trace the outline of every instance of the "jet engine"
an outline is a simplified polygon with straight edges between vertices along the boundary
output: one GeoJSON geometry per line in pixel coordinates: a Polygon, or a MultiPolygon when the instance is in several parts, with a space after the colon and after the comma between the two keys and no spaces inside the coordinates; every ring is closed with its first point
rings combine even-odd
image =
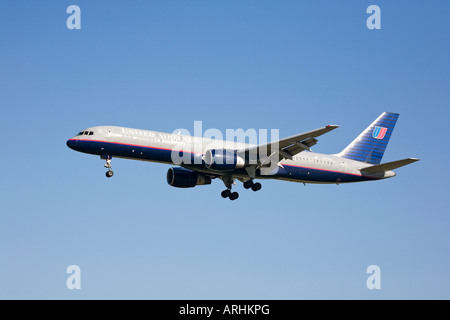
{"type": "Polygon", "coordinates": [[[236,151],[232,150],[220,149],[210,149],[212,150],[207,150],[203,159],[206,167],[211,170],[224,171],[230,171],[241,168],[245,167],[245,160],[239,156],[236,151]]]}
{"type": "Polygon", "coordinates": [[[170,186],[180,188],[189,188],[194,187],[198,185],[207,185],[211,184],[211,178],[200,173],[187,169],[180,167],[173,167],[168,170],[167,175],[167,181],[170,186]]]}

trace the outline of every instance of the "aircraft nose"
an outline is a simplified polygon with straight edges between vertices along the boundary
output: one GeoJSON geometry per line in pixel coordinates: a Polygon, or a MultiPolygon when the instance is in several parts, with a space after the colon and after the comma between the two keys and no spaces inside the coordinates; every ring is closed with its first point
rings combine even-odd
{"type": "Polygon", "coordinates": [[[69,139],[66,143],[68,147],[75,150],[75,149],[77,145],[77,140],[73,139],[69,139]]]}

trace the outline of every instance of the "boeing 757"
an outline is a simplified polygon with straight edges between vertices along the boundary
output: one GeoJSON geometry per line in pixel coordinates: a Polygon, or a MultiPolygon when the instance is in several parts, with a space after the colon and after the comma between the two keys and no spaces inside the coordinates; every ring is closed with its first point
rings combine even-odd
{"type": "Polygon", "coordinates": [[[310,148],[318,142],[316,138],[339,127],[334,124],[275,141],[256,145],[160,132],[112,126],[98,126],[85,129],[67,141],[67,146],[76,151],[96,155],[106,161],[107,177],[112,178],[111,162],[112,158],[120,158],[163,163],[175,165],[167,171],[167,181],[170,186],[181,188],[190,188],[199,185],[209,185],[216,177],[222,180],[226,188],[220,195],[235,201],[240,195],[231,189],[237,180],[243,183],[243,188],[257,191],[262,188],[261,183],[254,180],[273,179],[305,183],[337,184],[385,179],[396,176],[393,170],[420,160],[415,158],[411,158],[380,164],[398,118],[399,114],[384,112],[352,142],[338,154],[323,154],[312,152],[310,148]]]}

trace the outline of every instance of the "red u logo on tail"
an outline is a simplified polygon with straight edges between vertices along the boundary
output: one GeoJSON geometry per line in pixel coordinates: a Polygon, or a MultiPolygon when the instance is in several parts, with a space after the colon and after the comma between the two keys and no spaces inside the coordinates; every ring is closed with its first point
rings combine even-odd
{"type": "Polygon", "coordinates": [[[373,137],[376,139],[382,139],[384,138],[387,131],[387,128],[385,127],[381,127],[375,126],[373,133],[373,137]]]}

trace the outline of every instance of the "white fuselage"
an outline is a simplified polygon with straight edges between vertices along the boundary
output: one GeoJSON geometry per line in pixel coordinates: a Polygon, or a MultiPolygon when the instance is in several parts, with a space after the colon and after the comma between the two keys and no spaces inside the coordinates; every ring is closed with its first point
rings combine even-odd
{"type": "MultiPolygon", "coordinates": [[[[182,164],[185,167],[209,174],[219,176],[226,174],[230,174],[235,177],[244,179],[249,177],[244,169],[225,173],[207,169],[202,163],[201,159],[207,150],[224,148],[222,149],[242,150],[254,146],[249,144],[219,140],[153,131],[110,126],[91,127],[85,130],[88,134],[79,134],[68,141],[69,147],[78,151],[96,155],[172,164],[180,165],[173,158],[177,153],[192,155],[192,164],[182,164]]],[[[394,172],[389,172],[367,175],[363,175],[359,169],[368,165],[358,161],[342,158],[336,155],[332,155],[303,151],[289,159],[283,159],[270,174],[259,172],[257,178],[278,179],[308,183],[340,183],[382,179],[394,176],[394,172]]]]}

